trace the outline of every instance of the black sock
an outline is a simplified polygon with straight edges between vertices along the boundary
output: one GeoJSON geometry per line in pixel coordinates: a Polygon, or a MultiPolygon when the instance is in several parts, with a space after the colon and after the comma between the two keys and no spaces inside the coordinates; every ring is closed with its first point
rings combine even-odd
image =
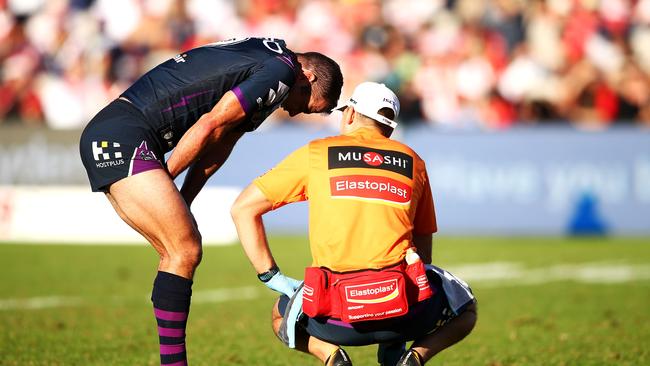
{"type": "Polygon", "coordinates": [[[166,272],[159,271],[153,285],[152,300],[154,308],[154,313],[157,321],[160,346],[160,353],[161,365],[172,366],[187,366],[187,360],[185,342],[185,334],[186,324],[190,306],[192,280],[166,272]]]}

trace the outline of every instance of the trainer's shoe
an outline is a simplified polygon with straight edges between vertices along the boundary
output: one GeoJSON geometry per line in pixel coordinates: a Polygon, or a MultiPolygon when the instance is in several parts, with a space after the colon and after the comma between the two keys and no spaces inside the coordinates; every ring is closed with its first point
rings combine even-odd
{"type": "Polygon", "coordinates": [[[352,366],[351,360],[347,353],[341,348],[339,348],[329,356],[325,362],[324,366],[352,366]]]}
{"type": "Polygon", "coordinates": [[[411,349],[410,349],[402,355],[396,366],[421,366],[425,364],[421,361],[421,356],[415,351],[411,349]]]}

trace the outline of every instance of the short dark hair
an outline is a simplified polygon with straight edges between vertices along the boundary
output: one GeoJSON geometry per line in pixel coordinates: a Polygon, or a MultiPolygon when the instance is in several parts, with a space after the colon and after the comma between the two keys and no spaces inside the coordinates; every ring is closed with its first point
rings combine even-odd
{"type": "Polygon", "coordinates": [[[332,59],[318,52],[296,53],[301,57],[300,61],[303,68],[311,71],[316,77],[315,87],[314,90],[318,97],[325,99],[328,104],[327,113],[335,108],[338,102],[343,84],[343,77],[339,65],[332,59]]]}

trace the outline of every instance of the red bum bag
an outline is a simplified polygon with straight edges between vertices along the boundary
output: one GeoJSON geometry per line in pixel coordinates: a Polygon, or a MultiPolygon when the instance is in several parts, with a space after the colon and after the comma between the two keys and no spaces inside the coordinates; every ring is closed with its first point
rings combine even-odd
{"type": "Polygon", "coordinates": [[[409,305],[430,298],[433,294],[425,273],[424,263],[420,261],[409,265],[404,262],[378,270],[363,270],[351,272],[334,272],[324,267],[307,267],[305,271],[305,277],[303,297],[303,312],[311,317],[334,317],[350,323],[360,321],[377,320],[400,316],[408,313],[409,305]]]}

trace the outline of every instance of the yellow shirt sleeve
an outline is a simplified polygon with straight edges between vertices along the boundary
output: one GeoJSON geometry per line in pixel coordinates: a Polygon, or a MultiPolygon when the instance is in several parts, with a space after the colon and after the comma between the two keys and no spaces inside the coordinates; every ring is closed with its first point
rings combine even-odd
{"type": "Polygon", "coordinates": [[[418,202],[415,215],[413,233],[418,234],[431,234],[437,232],[437,225],[433,200],[428,176],[425,169],[424,174],[424,185],[422,194],[418,202]]]}
{"type": "Polygon", "coordinates": [[[252,181],[273,205],[273,210],[289,203],[303,201],[307,200],[307,189],[309,173],[309,146],[306,145],[293,152],[277,165],[266,173],[252,181]]]}

